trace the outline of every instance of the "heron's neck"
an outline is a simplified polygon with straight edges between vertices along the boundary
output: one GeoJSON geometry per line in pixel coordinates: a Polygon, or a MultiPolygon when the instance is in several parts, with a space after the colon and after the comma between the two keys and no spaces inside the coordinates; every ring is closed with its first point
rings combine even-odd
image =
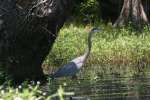
{"type": "Polygon", "coordinates": [[[90,32],[88,36],[87,44],[87,48],[84,54],[84,61],[85,63],[90,53],[92,45],[91,40],[92,36],[92,32],[90,32]]]}

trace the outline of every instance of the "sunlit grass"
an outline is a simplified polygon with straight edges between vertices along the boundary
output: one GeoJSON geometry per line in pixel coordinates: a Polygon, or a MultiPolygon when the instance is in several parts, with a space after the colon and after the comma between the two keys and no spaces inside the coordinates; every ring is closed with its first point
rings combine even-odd
{"type": "MultiPolygon", "coordinates": [[[[111,25],[107,25],[99,24],[100,25],[96,25],[101,28],[101,32],[94,34],[93,39],[93,45],[91,54],[87,64],[102,64],[123,65],[132,65],[145,64],[149,64],[150,62],[149,57],[150,59],[150,40],[149,27],[145,28],[143,32],[141,33],[136,32],[131,29],[130,27],[117,29],[112,28],[111,25]]],[[[45,63],[49,64],[53,66],[58,66],[66,63],[72,59],[83,54],[86,47],[88,33],[93,26],[91,25],[86,26],[88,27],[84,27],[81,25],[77,26],[77,25],[72,24],[69,26],[67,25],[61,30],[59,35],[54,45],[52,50],[46,60],[45,63]]]]}

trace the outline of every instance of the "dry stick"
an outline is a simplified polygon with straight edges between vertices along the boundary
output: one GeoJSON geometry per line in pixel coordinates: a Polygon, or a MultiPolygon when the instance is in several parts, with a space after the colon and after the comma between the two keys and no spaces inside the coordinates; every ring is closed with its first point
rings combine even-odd
{"type": "Polygon", "coordinates": [[[54,37],[58,37],[56,35],[51,32],[46,28],[42,26],[40,27],[43,29],[54,37]]]}

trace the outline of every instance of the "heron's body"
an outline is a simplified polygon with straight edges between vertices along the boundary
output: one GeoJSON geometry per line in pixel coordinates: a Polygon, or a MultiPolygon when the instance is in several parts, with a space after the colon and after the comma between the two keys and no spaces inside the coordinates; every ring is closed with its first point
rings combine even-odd
{"type": "Polygon", "coordinates": [[[83,57],[85,56],[82,56],[78,57],[74,59],[70,62],[67,64],[66,64],[54,73],[52,76],[54,78],[62,77],[63,76],[64,77],[69,76],[73,76],[80,70],[83,65],[83,57]]]}
{"type": "Polygon", "coordinates": [[[85,53],[81,56],[74,59],[67,64],[62,67],[56,71],[52,76],[51,74],[51,78],[56,78],[70,76],[75,76],[76,74],[81,68],[85,63],[90,53],[92,44],[91,45],[91,41],[92,33],[98,32],[96,30],[95,32],[96,28],[94,29],[94,28],[89,32],[88,39],[88,47],[85,53]]]}
{"type": "Polygon", "coordinates": [[[55,78],[62,77],[63,76],[64,77],[68,76],[72,76],[76,74],[78,71],[79,70],[74,62],[69,62],[69,63],[65,65],[53,74],[54,79],[55,78]],[[69,74],[68,72],[69,70],[69,74]]]}

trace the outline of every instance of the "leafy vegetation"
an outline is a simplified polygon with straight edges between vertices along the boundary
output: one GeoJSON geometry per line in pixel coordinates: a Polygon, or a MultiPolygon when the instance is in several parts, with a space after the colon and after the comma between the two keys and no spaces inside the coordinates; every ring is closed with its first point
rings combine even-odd
{"type": "Polygon", "coordinates": [[[75,11],[73,11],[75,16],[77,17],[75,18],[79,17],[79,19],[83,17],[82,16],[84,17],[87,16],[91,19],[93,20],[98,17],[99,11],[100,7],[99,9],[99,5],[97,1],[98,0],[77,0],[75,1],[74,2],[74,6],[75,4],[74,10],[75,11]]]}
{"type": "MultiPolygon", "coordinates": [[[[42,87],[40,86],[40,82],[37,82],[37,84],[33,84],[33,81],[32,84],[27,83],[29,84],[24,83],[23,85],[20,85],[16,88],[8,87],[4,89],[1,86],[0,91],[0,100],[54,100],[52,99],[58,97],[59,99],[60,100],[64,100],[64,96],[74,95],[74,93],[72,92],[65,92],[62,86],[60,86],[56,92],[56,93],[50,95],[46,92],[45,92],[42,90],[41,89],[42,87]]],[[[49,89],[51,88],[46,88],[49,89]]]]}
{"type": "MultiPolygon", "coordinates": [[[[145,27],[144,31],[141,33],[139,33],[135,31],[130,27],[125,27],[118,29],[116,29],[112,28],[111,24],[106,25],[102,24],[97,24],[96,26],[100,27],[101,31],[102,32],[96,33],[93,37],[93,45],[91,54],[89,59],[87,63],[87,65],[92,64],[97,64],[104,65],[102,64],[117,65],[132,65],[137,66],[141,65],[142,66],[146,65],[150,63],[149,59],[150,55],[150,40],[149,27],[145,27]]],[[[45,64],[49,64],[53,66],[57,65],[56,66],[64,64],[71,60],[71,59],[81,55],[82,54],[83,54],[86,47],[86,40],[88,33],[93,26],[89,25],[86,27],[79,25],[71,24],[73,25],[68,26],[66,25],[60,32],[59,36],[56,41],[55,46],[54,44],[53,49],[47,58],[45,62],[45,64]]]]}
{"type": "MultiPolygon", "coordinates": [[[[64,27],[60,32],[58,37],[54,45],[52,50],[45,61],[43,65],[44,69],[47,70],[47,68],[52,68],[53,65],[55,69],[56,67],[67,63],[68,62],[72,59],[83,54],[86,47],[87,37],[88,33],[93,26],[98,26],[101,30],[101,32],[94,34],[93,39],[93,45],[91,54],[86,64],[87,68],[93,67],[92,70],[88,70],[84,73],[79,73],[80,77],[86,77],[91,84],[94,84],[100,76],[98,75],[103,75],[103,73],[112,72],[114,71],[119,72],[127,76],[133,76],[134,71],[130,69],[139,70],[140,70],[144,67],[150,64],[150,39],[149,28],[147,25],[141,34],[133,30],[130,26],[117,29],[112,28],[111,24],[106,25],[98,23],[95,25],[90,24],[85,27],[83,25],[79,24],[75,23],[77,24],[72,24],[68,26],[67,23],[64,27]]],[[[0,89],[0,99],[3,100],[19,100],[27,100],[28,97],[31,100],[42,100],[40,99],[49,100],[57,96],[61,100],[63,100],[63,95],[71,95],[75,94],[71,92],[68,93],[64,92],[63,88],[59,87],[57,92],[56,93],[48,94],[48,95],[44,92],[43,92],[38,84],[34,85],[27,84],[25,85],[19,86],[16,88],[9,87],[0,89]]],[[[50,88],[48,89],[52,89],[53,85],[49,84],[50,88]]]]}
{"type": "MultiPolygon", "coordinates": [[[[94,23],[94,21],[97,23],[87,25],[86,27],[78,23],[66,24],[60,32],[54,45],[52,50],[45,60],[43,64],[44,71],[49,74],[52,69],[62,65],[68,63],[72,59],[83,54],[85,50],[87,41],[88,32],[95,26],[99,27],[102,31],[93,35],[93,45],[91,54],[86,64],[83,68],[88,69],[83,74],[81,70],[81,72],[77,75],[80,75],[80,78],[86,78],[84,85],[87,85],[87,83],[94,84],[98,82],[98,85],[103,84],[103,82],[99,83],[100,79],[105,79],[105,74],[114,73],[124,77],[128,77],[132,78],[132,76],[140,75],[141,70],[149,73],[150,69],[145,69],[145,67],[149,67],[150,61],[150,33],[149,35],[150,27],[146,26],[142,32],[136,32],[130,25],[126,27],[118,28],[117,29],[112,27],[111,22],[106,25],[98,22],[97,18],[99,11],[100,7],[98,4],[97,0],[76,0],[74,12],[75,20],[80,19],[83,17],[89,17],[94,23]]],[[[47,90],[49,89],[48,93],[43,91],[41,86],[39,82],[32,84],[24,82],[22,85],[16,86],[16,88],[9,86],[9,84],[6,88],[4,84],[0,86],[0,100],[50,100],[56,97],[60,99],[60,100],[64,100],[64,95],[74,95],[74,92],[66,92],[62,86],[56,88],[54,93],[53,90],[54,85],[49,82],[47,90]]],[[[5,75],[5,73],[0,71],[0,83],[1,83],[7,80],[8,75],[5,75]]],[[[124,83],[128,83],[129,79],[121,80],[122,81],[127,81],[124,83]]],[[[72,81],[66,81],[71,84],[72,81]]],[[[146,77],[146,73],[145,75],[144,77],[146,77]]],[[[110,77],[111,78],[114,76],[110,77]]],[[[138,85],[133,85],[136,86],[138,85]]]]}

